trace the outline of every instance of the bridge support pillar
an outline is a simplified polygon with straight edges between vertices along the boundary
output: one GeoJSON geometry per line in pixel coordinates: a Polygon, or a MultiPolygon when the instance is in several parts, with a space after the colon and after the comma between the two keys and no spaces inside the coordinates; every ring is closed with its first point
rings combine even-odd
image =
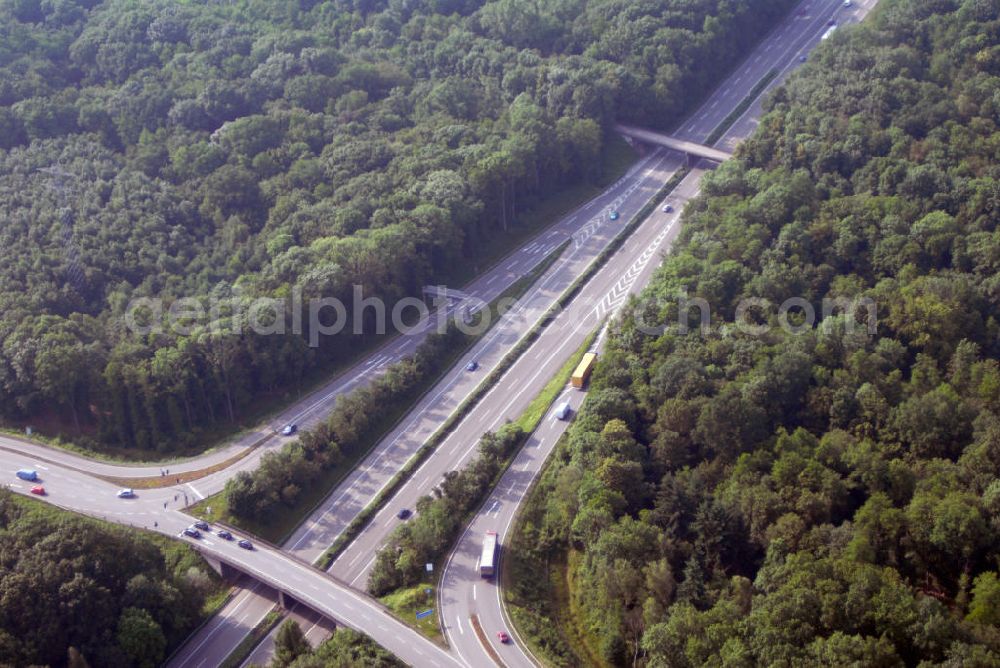
{"type": "Polygon", "coordinates": [[[278,601],[279,605],[282,609],[286,610],[290,609],[296,605],[296,601],[289,595],[284,592],[279,590],[278,593],[278,601]]]}
{"type": "Polygon", "coordinates": [[[202,554],[203,558],[210,567],[224,580],[231,583],[239,579],[241,575],[241,573],[224,562],[208,555],[202,554]]]}

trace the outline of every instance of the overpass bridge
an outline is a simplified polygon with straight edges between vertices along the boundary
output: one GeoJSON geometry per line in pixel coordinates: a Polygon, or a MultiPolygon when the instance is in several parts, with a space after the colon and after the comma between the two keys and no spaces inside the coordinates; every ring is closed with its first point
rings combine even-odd
{"type": "Polygon", "coordinates": [[[233,578],[240,574],[254,578],[277,592],[281,606],[287,608],[296,602],[340,624],[367,635],[405,662],[411,665],[445,668],[463,668],[462,662],[456,657],[398,620],[377,601],[354,590],[328,573],[284,552],[280,548],[255,539],[254,550],[243,550],[226,541],[216,541],[210,533],[199,540],[192,540],[182,536],[183,541],[202,554],[208,563],[225,578],[233,578]]]}
{"type": "Polygon", "coordinates": [[[423,287],[423,294],[425,298],[432,298],[438,300],[445,300],[456,305],[455,310],[462,318],[466,324],[471,323],[472,317],[488,305],[485,301],[475,296],[443,286],[430,286],[423,287]]]}
{"type": "Polygon", "coordinates": [[[703,158],[715,162],[722,162],[733,157],[732,153],[716,148],[707,146],[690,141],[679,139],[666,134],[623,124],[616,124],[614,130],[623,135],[647,143],[663,146],[669,149],[684,153],[688,156],[689,163],[703,158]]]}

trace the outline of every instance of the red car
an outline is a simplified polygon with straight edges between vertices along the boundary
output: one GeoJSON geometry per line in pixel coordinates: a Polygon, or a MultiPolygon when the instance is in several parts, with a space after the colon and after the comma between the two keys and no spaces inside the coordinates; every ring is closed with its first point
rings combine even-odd
{"type": "Polygon", "coordinates": [[[43,496],[47,494],[43,486],[37,485],[30,489],[31,494],[41,495],[43,496]]]}
{"type": "Polygon", "coordinates": [[[506,644],[510,642],[510,639],[508,635],[505,631],[497,631],[497,638],[501,643],[506,644]]]}

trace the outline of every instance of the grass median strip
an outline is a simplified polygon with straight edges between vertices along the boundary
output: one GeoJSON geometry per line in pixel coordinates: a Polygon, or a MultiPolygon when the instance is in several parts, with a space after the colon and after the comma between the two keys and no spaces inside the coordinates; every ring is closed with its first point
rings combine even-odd
{"type": "Polygon", "coordinates": [[[586,338],[584,342],[559,370],[514,423],[520,427],[526,433],[530,434],[537,428],[547,411],[566,386],[570,379],[574,370],[584,355],[589,349],[597,335],[598,328],[586,338]]]}
{"type": "MultiPolygon", "coordinates": [[[[248,456],[260,443],[249,446],[230,458],[209,467],[197,470],[153,477],[139,477],[131,478],[111,476],[97,476],[118,486],[139,489],[159,488],[188,483],[226,469],[248,456]]],[[[262,437],[261,443],[269,437],[262,437]]]]}
{"type": "Polygon", "coordinates": [[[493,661],[498,665],[505,665],[499,655],[493,647],[481,625],[477,615],[472,615],[470,619],[471,625],[480,642],[493,661]]]}

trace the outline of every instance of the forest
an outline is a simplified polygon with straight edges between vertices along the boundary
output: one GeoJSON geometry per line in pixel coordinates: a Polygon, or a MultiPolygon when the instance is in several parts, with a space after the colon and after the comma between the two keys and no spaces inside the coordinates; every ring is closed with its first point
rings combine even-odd
{"type": "Polygon", "coordinates": [[[290,397],[319,372],[355,356],[367,337],[341,334],[309,346],[310,332],[284,331],[293,295],[337,297],[350,306],[355,285],[390,302],[473,264],[498,234],[515,227],[532,205],[566,185],[598,178],[611,124],[617,120],[668,128],[698,101],[793,4],[792,0],[328,0],[244,0],[226,3],[179,3],[172,0],[0,0],[0,310],[0,418],[7,427],[26,427],[94,449],[118,452],[183,451],[236,424],[265,398],[290,397]],[[184,328],[157,328],[171,307],[192,302],[207,313],[182,319],[184,328]],[[126,326],[132,303],[157,299],[164,312],[140,311],[144,332],[126,326]],[[246,311],[263,298],[286,307],[282,315],[246,311]],[[246,324],[256,315],[281,332],[254,334],[246,324]]]}
{"type": "Polygon", "coordinates": [[[511,610],[518,627],[554,665],[713,666],[1000,666],[1000,326],[1000,4],[995,0],[883,0],[864,26],[840,29],[813,52],[805,66],[770,96],[760,127],[732,160],[704,178],[701,195],[686,208],[681,236],[650,285],[614,325],[584,404],[539,482],[508,554],[511,610]],[[811,324],[802,303],[788,315],[795,328],[778,326],[777,305],[798,297],[819,312],[822,298],[871,299],[877,306],[877,328],[862,326],[864,311],[842,310],[811,324]],[[676,325],[682,300],[704,299],[713,313],[704,332],[676,325]],[[751,297],[773,305],[752,314],[757,334],[736,326],[736,305],[751,297]]]}
{"type": "Polygon", "coordinates": [[[207,600],[220,600],[226,588],[194,550],[177,542],[106,524],[19,497],[5,489],[0,491],[0,632],[0,664],[7,666],[129,667],[157,667],[204,620],[207,600]]]}

